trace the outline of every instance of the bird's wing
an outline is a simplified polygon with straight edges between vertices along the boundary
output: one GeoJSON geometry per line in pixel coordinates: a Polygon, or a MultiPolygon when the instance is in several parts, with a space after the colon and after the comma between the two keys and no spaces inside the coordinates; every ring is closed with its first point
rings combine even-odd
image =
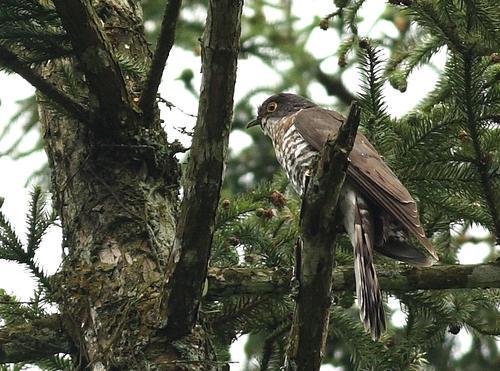
{"type": "MultiPolygon", "coordinates": [[[[350,162],[347,171],[347,177],[353,184],[398,221],[413,235],[417,238],[434,258],[438,259],[435,251],[431,243],[426,237],[420,222],[416,204],[407,190],[364,135],[358,132],[352,151],[349,156],[350,162]]],[[[318,107],[301,110],[295,117],[294,125],[307,142],[313,146],[316,150],[321,151],[328,138],[336,136],[340,127],[345,120],[343,116],[336,112],[318,107]]]]}

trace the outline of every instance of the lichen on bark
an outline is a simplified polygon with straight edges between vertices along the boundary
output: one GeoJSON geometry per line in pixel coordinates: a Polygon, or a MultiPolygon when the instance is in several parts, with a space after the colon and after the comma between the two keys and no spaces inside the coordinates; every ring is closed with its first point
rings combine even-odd
{"type": "MultiPolygon", "coordinates": [[[[197,328],[184,343],[171,344],[163,332],[168,314],[163,294],[168,291],[168,279],[174,268],[171,259],[177,209],[179,172],[178,165],[157,115],[152,122],[144,122],[138,114],[127,112],[125,120],[107,124],[101,95],[99,104],[95,104],[94,97],[80,99],[92,112],[92,120],[87,123],[80,122],[55,110],[43,95],[38,94],[38,99],[45,149],[49,159],[54,199],[63,227],[63,247],[68,248],[61,269],[54,279],[57,289],[53,296],[59,305],[65,329],[75,345],[75,356],[81,368],[142,370],[151,367],[158,369],[172,369],[172,365],[182,366],[182,353],[189,349],[192,358],[200,362],[214,357],[202,328],[197,328]]],[[[134,2],[103,1],[93,3],[96,8],[106,6],[106,16],[99,19],[104,23],[105,37],[113,47],[113,53],[133,53],[135,58],[149,61],[150,55],[142,30],[140,6],[134,2]]],[[[61,69],[71,70],[81,89],[80,97],[85,97],[88,90],[76,57],[48,63],[41,70],[42,75],[61,87],[65,82],[61,69]]],[[[127,90],[132,91],[143,83],[138,77],[124,75],[127,90]]],[[[110,104],[116,99],[109,97],[110,104]]]]}

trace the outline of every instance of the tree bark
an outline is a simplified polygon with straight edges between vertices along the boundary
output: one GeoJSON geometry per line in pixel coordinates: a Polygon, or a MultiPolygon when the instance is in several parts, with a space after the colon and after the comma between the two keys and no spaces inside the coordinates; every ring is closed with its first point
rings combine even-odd
{"type": "Polygon", "coordinates": [[[21,325],[6,326],[0,329],[0,363],[34,362],[51,356],[60,353],[70,353],[72,344],[70,338],[66,335],[59,315],[54,315],[44,318],[36,319],[21,325]]]}
{"type": "Polygon", "coordinates": [[[231,128],[233,112],[233,100],[241,27],[240,22],[243,4],[243,0],[210,0],[208,6],[208,15],[202,45],[202,67],[203,75],[196,126],[194,131],[189,163],[186,172],[186,179],[183,185],[184,193],[176,233],[174,248],[175,259],[179,261],[173,277],[172,292],[169,303],[172,313],[167,329],[170,337],[179,338],[187,334],[196,322],[203,285],[205,281],[215,225],[215,218],[221,190],[229,136],[231,128]]]}
{"type": "Polygon", "coordinates": [[[52,295],[58,303],[65,330],[74,344],[74,359],[79,360],[78,368],[97,370],[143,370],[152,368],[160,370],[182,369],[197,370],[213,369],[215,356],[209,340],[202,327],[197,326],[190,335],[174,343],[167,339],[165,328],[169,312],[167,305],[170,278],[174,270],[172,255],[177,210],[179,173],[178,166],[157,115],[152,122],[144,122],[134,107],[126,107],[130,94],[143,84],[136,77],[123,74],[112,60],[114,54],[121,53],[148,62],[150,54],[143,32],[140,3],[131,1],[103,0],[91,4],[97,9],[107,9],[97,14],[91,9],[91,17],[71,19],[77,10],[90,10],[88,1],[77,1],[81,7],[68,8],[64,2],[57,2],[64,25],[68,27],[76,52],[76,58],[47,64],[42,71],[43,77],[63,86],[62,67],[71,69],[80,85],[83,98],[89,90],[98,98],[82,99],[82,103],[92,108],[94,121],[83,123],[53,110],[42,95],[38,94],[43,136],[51,170],[53,197],[63,226],[63,246],[67,252],[61,270],[55,278],[56,292],[52,295]],[[96,85],[107,83],[99,80],[100,73],[114,80],[119,90],[112,92],[96,85]],[[88,60],[88,49],[95,50],[106,47],[106,52],[97,52],[88,60]],[[83,26],[83,45],[74,34],[83,26]],[[113,102],[119,104],[108,111],[113,102]]]}
{"type": "MultiPolygon", "coordinates": [[[[404,266],[393,268],[377,265],[377,275],[382,290],[390,293],[409,292],[419,290],[474,289],[483,288],[500,288],[500,261],[473,265],[439,265],[423,268],[404,266]]],[[[207,298],[213,300],[231,296],[248,295],[258,295],[256,296],[287,294],[291,291],[292,273],[290,269],[241,268],[210,268],[208,275],[209,286],[207,298]]],[[[354,267],[341,266],[336,268],[333,274],[333,281],[332,292],[355,291],[354,267]]]]}

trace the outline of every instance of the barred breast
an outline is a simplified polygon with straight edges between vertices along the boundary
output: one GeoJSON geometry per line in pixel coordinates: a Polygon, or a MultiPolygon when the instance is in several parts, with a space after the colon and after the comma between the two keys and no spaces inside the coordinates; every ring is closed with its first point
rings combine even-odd
{"type": "Polygon", "coordinates": [[[278,162],[284,168],[291,183],[298,194],[302,196],[305,186],[306,176],[318,158],[318,152],[309,144],[305,140],[295,127],[294,125],[287,122],[288,120],[283,119],[269,124],[265,130],[272,140],[278,162]]]}

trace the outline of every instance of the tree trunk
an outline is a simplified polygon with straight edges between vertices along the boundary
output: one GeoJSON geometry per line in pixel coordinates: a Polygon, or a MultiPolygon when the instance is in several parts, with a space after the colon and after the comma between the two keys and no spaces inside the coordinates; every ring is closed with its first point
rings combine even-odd
{"type": "MultiPolygon", "coordinates": [[[[178,165],[168,145],[166,135],[160,124],[157,107],[154,122],[141,122],[139,118],[129,114],[121,123],[104,122],[97,117],[86,123],[78,122],[55,111],[43,96],[38,95],[45,146],[51,169],[54,200],[62,222],[63,232],[63,246],[66,252],[61,271],[54,280],[55,298],[59,305],[65,328],[74,343],[74,359],[79,361],[78,367],[95,370],[196,369],[211,369],[214,353],[202,328],[198,325],[189,336],[173,343],[169,341],[164,331],[168,315],[164,293],[169,291],[168,283],[174,269],[171,253],[174,238],[179,174],[178,165]]],[[[150,57],[143,31],[140,3],[130,1],[102,0],[95,4],[96,14],[104,24],[105,35],[117,54],[131,55],[142,63],[149,63],[150,57]]],[[[48,63],[41,73],[62,88],[69,84],[62,71],[71,71],[72,79],[78,79],[80,97],[88,96],[74,59],[58,63],[48,63]]],[[[133,76],[124,75],[124,80],[129,91],[137,91],[143,82],[133,76]]],[[[82,98],[83,103],[95,111],[104,107],[95,107],[96,97],[82,98]]]]}

